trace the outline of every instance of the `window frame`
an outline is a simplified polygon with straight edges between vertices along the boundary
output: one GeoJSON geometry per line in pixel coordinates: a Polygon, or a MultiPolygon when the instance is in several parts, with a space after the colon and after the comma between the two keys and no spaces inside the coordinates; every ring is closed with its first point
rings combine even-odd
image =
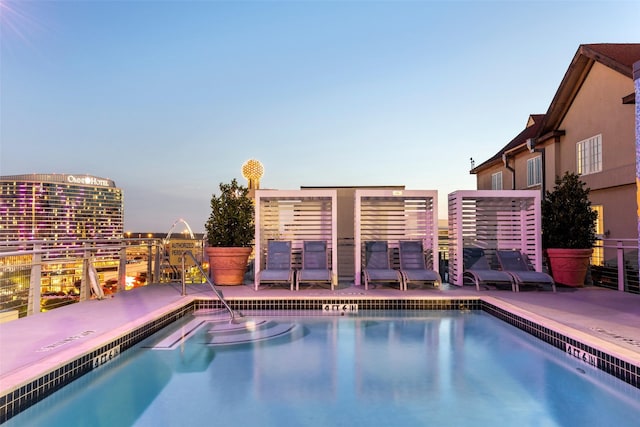
{"type": "Polygon", "coordinates": [[[599,134],[580,141],[576,143],[576,170],[579,175],[587,175],[600,172],[602,171],[602,134],[599,134]]]}
{"type": "Polygon", "coordinates": [[[491,189],[494,190],[502,190],[504,189],[503,184],[502,171],[498,171],[500,172],[493,173],[491,176],[491,189]],[[498,182],[499,184],[499,189],[498,186],[498,182]]]}
{"type": "Polygon", "coordinates": [[[538,186],[542,185],[542,157],[543,156],[540,155],[527,159],[527,187],[531,187],[538,186]]]}

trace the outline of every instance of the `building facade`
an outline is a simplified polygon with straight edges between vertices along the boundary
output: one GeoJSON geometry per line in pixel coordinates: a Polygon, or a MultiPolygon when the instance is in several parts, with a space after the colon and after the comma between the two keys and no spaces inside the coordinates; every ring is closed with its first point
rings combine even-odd
{"type": "Polygon", "coordinates": [[[638,221],[636,201],[635,98],[633,75],[633,64],[640,59],[640,44],[588,44],[579,47],[546,113],[531,115],[524,130],[491,158],[472,169],[471,173],[477,175],[477,189],[539,189],[543,192],[553,190],[555,179],[567,172],[576,172],[591,190],[590,197],[593,207],[599,212],[598,231],[604,239],[638,239],[638,221]]]}
{"type": "Polygon", "coordinates": [[[51,174],[27,174],[0,177],[0,241],[56,240],[71,239],[119,239],[123,238],[124,214],[124,204],[123,193],[112,180],[89,175],[51,174]]]}

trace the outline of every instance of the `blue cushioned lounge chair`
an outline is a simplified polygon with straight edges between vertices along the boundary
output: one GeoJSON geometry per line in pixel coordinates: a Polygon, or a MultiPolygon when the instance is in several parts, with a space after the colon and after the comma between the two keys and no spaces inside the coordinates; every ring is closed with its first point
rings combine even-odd
{"type": "Polygon", "coordinates": [[[333,290],[332,273],[328,266],[327,245],[326,241],[303,241],[302,268],[296,274],[296,291],[301,283],[306,284],[330,284],[333,290]]]}
{"type": "Polygon", "coordinates": [[[404,289],[407,290],[409,283],[415,283],[419,284],[430,283],[436,288],[440,286],[441,282],[441,277],[437,272],[426,267],[424,250],[421,241],[399,241],[400,269],[404,284],[404,289]]]}
{"type": "Polygon", "coordinates": [[[365,265],[363,269],[365,288],[367,291],[369,283],[397,283],[401,291],[403,288],[403,281],[400,271],[392,269],[390,265],[388,253],[388,245],[386,241],[367,241],[365,244],[365,265]]]}
{"type": "Polygon", "coordinates": [[[291,266],[291,241],[268,241],[267,246],[266,263],[266,267],[258,273],[258,279],[255,285],[255,290],[257,290],[261,284],[288,284],[291,290],[293,290],[294,280],[294,272],[291,266]]]}
{"type": "Polygon", "coordinates": [[[484,285],[491,284],[499,288],[506,286],[510,287],[513,292],[515,288],[514,280],[513,276],[503,271],[492,269],[488,261],[482,248],[470,247],[463,249],[463,262],[464,266],[463,277],[463,281],[466,282],[472,281],[475,285],[477,290],[480,291],[480,285],[484,285]]]}
{"type": "Polygon", "coordinates": [[[513,278],[516,293],[520,290],[520,286],[533,286],[541,288],[545,285],[550,285],[553,291],[556,292],[555,282],[551,276],[545,273],[532,270],[529,265],[526,255],[522,254],[519,250],[498,250],[496,253],[498,261],[503,271],[509,273],[513,278]]]}

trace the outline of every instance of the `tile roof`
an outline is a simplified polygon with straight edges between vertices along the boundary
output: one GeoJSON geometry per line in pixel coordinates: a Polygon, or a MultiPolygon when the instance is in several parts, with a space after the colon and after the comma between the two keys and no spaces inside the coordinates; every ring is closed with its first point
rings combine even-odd
{"type": "Polygon", "coordinates": [[[471,173],[475,173],[498,160],[502,160],[502,154],[510,151],[526,144],[527,139],[536,137],[540,131],[545,114],[533,114],[529,116],[529,120],[526,128],[523,130],[497,153],[489,159],[472,169],[471,173]]]}
{"type": "Polygon", "coordinates": [[[582,54],[588,56],[597,61],[609,66],[608,62],[613,62],[628,68],[629,73],[627,74],[630,78],[634,62],[640,61],[640,43],[610,44],[602,43],[604,44],[587,44],[581,45],[578,54],[582,54]]]}
{"type": "Polygon", "coordinates": [[[596,61],[632,79],[633,75],[633,63],[640,60],[640,44],[636,43],[627,44],[586,44],[580,45],[565,74],[547,111],[540,137],[544,140],[546,135],[551,135],[557,129],[571,105],[579,89],[587,77],[591,68],[596,61]]]}

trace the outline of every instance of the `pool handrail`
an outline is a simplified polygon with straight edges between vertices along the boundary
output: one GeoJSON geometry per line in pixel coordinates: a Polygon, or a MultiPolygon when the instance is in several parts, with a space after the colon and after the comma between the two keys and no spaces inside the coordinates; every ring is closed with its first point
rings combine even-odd
{"type": "Polygon", "coordinates": [[[184,272],[186,271],[185,264],[185,257],[188,256],[192,259],[195,265],[212,289],[214,293],[222,303],[229,312],[231,317],[230,321],[234,322],[235,318],[235,314],[222,295],[217,289],[206,273],[204,271],[201,265],[197,260],[191,251],[184,251],[181,257],[181,261],[182,273],[181,271],[182,296],[187,296],[185,276],[184,272]]]}

